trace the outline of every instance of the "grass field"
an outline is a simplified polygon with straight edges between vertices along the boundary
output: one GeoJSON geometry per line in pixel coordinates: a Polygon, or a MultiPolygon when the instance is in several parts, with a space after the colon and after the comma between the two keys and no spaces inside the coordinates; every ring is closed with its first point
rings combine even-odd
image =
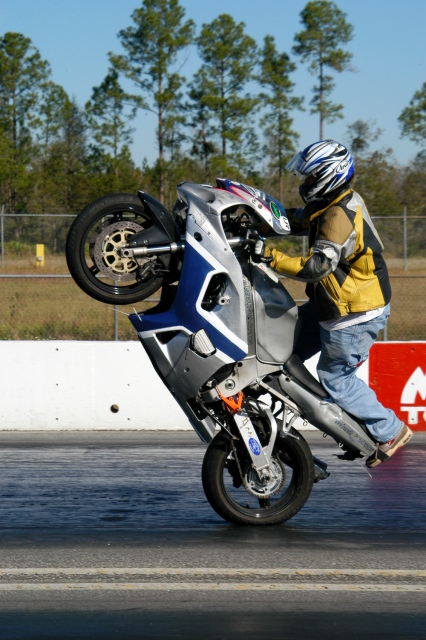
{"type": "MultiPolygon", "coordinates": [[[[395,275],[391,275],[392,298],[391,307],[391,315],[387,327],[387,340],[426,340],[426,275],[422,277],[395,275]]],[[[291,294],[293,298],[297,301],[305,299],[304,290],[304,285],[298,282],[285,279],[285,285],[291,294]]]]}
{"type": "MultiPolygon", "coordinates": [[[[32,257],[9,260],[0,270],[1,303],[0,308],[0,340],[50,340],[54,339],[99,340],[114,340],[114,307],[93,300],[79,289],[71,278],[2,278],[7,275],[63,275],[69,273],[63,256],[48,256],[44,269],[36,267],[32,257]]],[[[426,340],[426,258],[409,260],[408,270],[404,272],[402,260],[388,259],[393,294],[391,319],[388,324],[387,339],[392,340],[426,340]]],[[[119,340],[138,339],[126,315],[133,311],[133,307],[118,307],[117,327],[119,340]]],[[[295,300],[300,301],[305,299],[304,284],[286,278],[285,285],[295,300]]],[[[138,312],[155,305],[155,300],[137,304],[138,312]]]]}

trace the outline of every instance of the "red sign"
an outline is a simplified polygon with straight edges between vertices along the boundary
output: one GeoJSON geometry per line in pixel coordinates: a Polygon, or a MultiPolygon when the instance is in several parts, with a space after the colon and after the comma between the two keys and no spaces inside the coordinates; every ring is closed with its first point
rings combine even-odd
{"type": "Polygon", "coordinates": [[[375,392],[379,401],[386,407],[393,409],[397,416],[413,430],[426,430],[426,342],[379,342],[374,344],[370,352],[369,361],[369,385],[375,392]]]}

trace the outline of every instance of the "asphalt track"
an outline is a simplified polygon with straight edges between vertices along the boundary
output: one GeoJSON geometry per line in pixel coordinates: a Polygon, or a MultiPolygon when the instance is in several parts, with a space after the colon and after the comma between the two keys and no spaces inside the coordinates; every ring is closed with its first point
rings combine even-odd
{"type": "Polygon", "coordinates": [[[338,461],[338,445],[316,433],[305,433],[315,454],[327,462],[332,476],[316,485],[304,509],[286,524],[270,528],[238,528],[224,522],[212,510],[204,497],[199,474],[205,447],[192,432],[0,433],[0,640],[28,640],[190,638],[225,640],[239,638],[375,638],[426,639],[426,507],[425,492],[426,434],[416,433],[410,444],[387,463],[368,472],[362,464],[338,461]]]}

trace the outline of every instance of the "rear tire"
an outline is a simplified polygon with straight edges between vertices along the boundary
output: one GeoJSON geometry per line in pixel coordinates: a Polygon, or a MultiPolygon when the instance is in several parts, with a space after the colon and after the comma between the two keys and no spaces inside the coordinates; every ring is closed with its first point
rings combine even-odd
{"type": "Polygon", "coordinates": [[[132,235],[139,233],[152,225],[151,214],[147,212],[138,197],[132,194],[113,194],[101,198],[88,205],[75,219],[69,231],[66,243],[66,256],[68,267],[73,278],[80,288],[91,297],[101,302],[120,305],[133,304],[149,297],[162,286],[164,276],[151,276],[145,281],[138,280],[139,265],[134,259],[121,259],[116,249],[129,242],[132,235]]]}
{"type": "MultiPolygon", "coordinates": [[[[303,507],[311,492],[314,480],[314,464],[311,450],[301,434],[292,429],[291,436],[277,438],[272,457],[278,465],[285,469],[283,485],[278,492],[265,500],[251,495],[242,485],[236,488],[236,466],[233,460],[231,440],[227,434],[220,432],[209,445],[204,458],[202,470],[202,480],[205,494],[211,506],[222,518],[236,525],[250,525],[263,526],[280,524],[290,519],[303,507]],[[234,467],[229,470],[231,463],[234,467]]],[[[242,469],[251,467],[250,462],[241,460],[240,465],[242,469]]]]}

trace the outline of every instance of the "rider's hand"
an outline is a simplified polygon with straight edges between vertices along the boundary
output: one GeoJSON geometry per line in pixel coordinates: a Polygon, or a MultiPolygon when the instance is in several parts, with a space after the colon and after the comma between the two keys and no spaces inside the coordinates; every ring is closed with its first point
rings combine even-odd
{"type": "Polygon", "coordinates": [[[253,249],[252,258],[254,262],[261,262],[269,264],[273,259],[270,248],[266,246],[263,240],[259,238],[256,242],[253,249]]]}

